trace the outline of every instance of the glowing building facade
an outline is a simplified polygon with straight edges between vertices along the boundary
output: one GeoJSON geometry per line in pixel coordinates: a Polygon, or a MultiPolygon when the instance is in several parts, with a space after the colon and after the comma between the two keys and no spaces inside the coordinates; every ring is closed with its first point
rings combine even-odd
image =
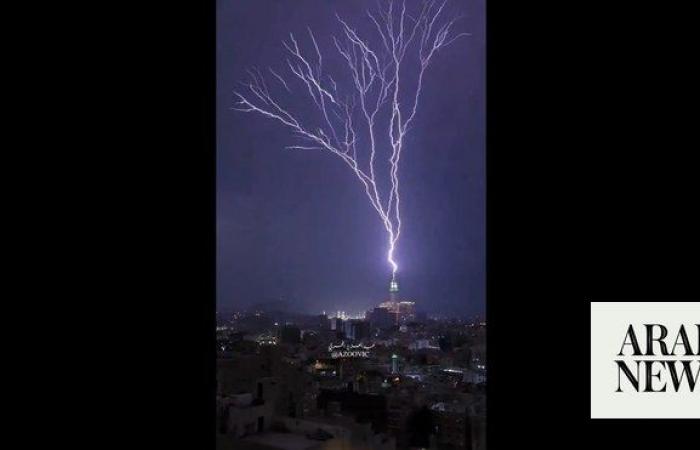
{"type": "Polygon", "coordinates": [[[416,320],[415,307],[415,302],[409,301],[401,301],[398,297],[399,290],[398,283],[395,279],[392,279],[390,283],[389,294],[389,300],[384,302],[379,305],[379,308],[384,308],[392,315],[394,324],[398,325],[416,320]]]}

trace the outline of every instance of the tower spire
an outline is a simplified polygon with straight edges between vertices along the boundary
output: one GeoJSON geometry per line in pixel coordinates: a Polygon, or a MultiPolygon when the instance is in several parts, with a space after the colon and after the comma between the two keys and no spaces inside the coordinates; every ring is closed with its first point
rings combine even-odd
{"type": "Polygon", "coordinates": [[[390,296],[390,301],[394,310],[393,312],[395,316],[395,323],[398,324],[398,290],[399,292],[398,283],[395,277],[392,277],[389,290],[390,296]]]}
{"type": "Polygon", "coordinates": [[[392,277],[390,284],[389,292],[392,293],[397,293],[399,289],[398,287],[398,283],[395,278],[396,277],[392,277]]]}

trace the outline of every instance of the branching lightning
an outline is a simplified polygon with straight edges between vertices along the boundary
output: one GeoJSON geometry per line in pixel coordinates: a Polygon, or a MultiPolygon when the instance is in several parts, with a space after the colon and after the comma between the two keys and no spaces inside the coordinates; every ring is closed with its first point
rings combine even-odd
{"type": "Polygon", "coordinates": [[[250,80],[244,84],[245,93],[235,92],[238,99],[236,109],[243,112],[255,112],[280,122],[291,130],[303,143],[286,147],[295,150],[323,150],[333,153],[349,166],[361,183],[368,199],[384,225],[388,239],[387,260],[391,267],[393,281],[399,268],[394,255],[401,232],[399,177],[398,169],[406,135],[417,113],[424,74],[436,52],[467,33],[452,34],[455,18],[438,25],[447,0],[441,1],[425,0],[415,17],[407,14],[405,1],[397,8],[392,0],[375,15],[368,11],[367,16],[377,32],[376,43],[362,37],[344,20],[336,14],[342,33],[341,38],[333,37],[332,42],[348,70],[347,88],[343,90],[343,83],[324,73],[323,56],[312,30],[308,29],[311,56],[305,55],[293,34],[282,44],[288,53],[285,63],[289,73],[287,78],[270,67],[269,73],[282,95],[296,99],[308,96],[319,113],[319,125],[311,125],[308,118],[304,123],[277,97],[273,96],[262,73],[257,69],[249,70],[250,80]],[[378,185],[377,151],[382,142],[389,143],[388,174],[384,182],[390,185],[384,194],[378,185]],[[406,94],[404,75],[407,69],[415,71],[416,80],[406,94]]]}

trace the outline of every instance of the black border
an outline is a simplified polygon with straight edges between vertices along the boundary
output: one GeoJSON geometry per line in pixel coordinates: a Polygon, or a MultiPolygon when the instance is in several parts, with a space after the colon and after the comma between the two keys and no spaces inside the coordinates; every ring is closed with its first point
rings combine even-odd
{"type": "MultiPolygon", "coordinates": [[[[695,116],[683,109],[697,105],[693,14],[682,6],[645,2],[490,2],[487,6],[487,195],[488,449],[524,446],[559,449],[579,445],[598,448],[666,448],[695,442],[697,424],[691,420],[590,420],[589,299],[700,298],[700,238],[696,194],[700,189],[695,152],[695,116]]],[[[101,442],[115,440],[158,447],[212,448],[214,444],[214,383],[215,145],[215,1],[184,5],[173,5],[90,11],[90,30],[78,34],[81,45],[96,44],[79,58],[89,66],[76,69],[74,84],[89,78],[86,97],[100,97],[80,112],[92,121],[67,117],[67,130],[86,138],[86,167],[74,171],[88,179],[78,182],[80,193],[95,194],[104,183],[109,195],[100,192],[82,206],[85,218],[61,206],[51,220],[73,218],[78,236],[60,256],[75,252],[79,236],[90,250],[78,271],[71,267],[66,279],[86,288],[85,304],[90,316],[60,325],[76,332],[87,367],[69,372],[92,402],[81,408],[92,420],[72,421],[64,428],[79,436],[88,432],[101,442]],[[97,216],[93,209],[106,204],[104,215],[97,216]],[[109,124],[108,130],[91,126],[96,122],[109,124]],[[109,46],[97,37],[102,30],[109,46]]],[[[71,393],[71,404],[78,392],[62,382],[52,387],[71,393]]],[[[52,70],[71,64],[62,57],[52,70]]],[[[51,121],[64,116],[51,108],[51,121]]]]}
{"type": "Polygon", "coordinates": [[[697,159],[687,144],[694,141],[682,104],[687,102],[697,70],[688,65],[690,24],[683,8],[644,2],[632,4],[549,2],[505,4],[490,1],[487,12],[487,266],[488,380],[487,447],[494,449],[530,446],[541,448],[666,448],[693,443],[698,423],[692,419],[590,420],[590,299],[641,301],[647,299],[700,299],[700,257],[700,219],[690,212],[700,189],[700,180],[693,172],[697,159]]]}

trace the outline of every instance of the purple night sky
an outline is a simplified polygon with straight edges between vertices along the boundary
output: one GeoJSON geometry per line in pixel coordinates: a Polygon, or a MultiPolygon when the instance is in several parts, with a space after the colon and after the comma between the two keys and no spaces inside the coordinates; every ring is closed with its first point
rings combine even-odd
{"type": "MultiPolygon", "coordinates": [[[[330,37],[340,32],[335,12],[362,31],[367,20],[366,9],[376,10],[376,0],[217,0],[217,308],[225,310],[246,307],[263,301],[284,298],[304,313],[341,310],[354,313],[372,307],[387,297],[391,269],[386,261],[386,233],[355,175],[338,157],[327,152],[284,150],[285,146],[299,143],[283,125],[256,114],[233,111],[237,82],[249,79],[245,69],[255,66],[265,71],[269,65],[283,72],[285,51],[281,43],[292,31],[302,45],[308,44],[306,26],[311,27],[324,55],[327,73],[345,73],[346,68],[330,56],[337,53],[330,37]]],[[[417,308],[432,312],[455,314],[483,313],[485,308],[485,0],[450,0],[446,9],[449,16],[464,15],[455,25],[455,31],[472,33],[437,53],[426,73],[419,112],[406,139],[400,166],[402,221],[402,232],[396,255],[401,296],[417,301],[417,308]]],[[[304,97],[297,111],[310,110],[308,97],[304,97]]],[[[409,10],[420,2],[407,0],[409,10]]]]}

